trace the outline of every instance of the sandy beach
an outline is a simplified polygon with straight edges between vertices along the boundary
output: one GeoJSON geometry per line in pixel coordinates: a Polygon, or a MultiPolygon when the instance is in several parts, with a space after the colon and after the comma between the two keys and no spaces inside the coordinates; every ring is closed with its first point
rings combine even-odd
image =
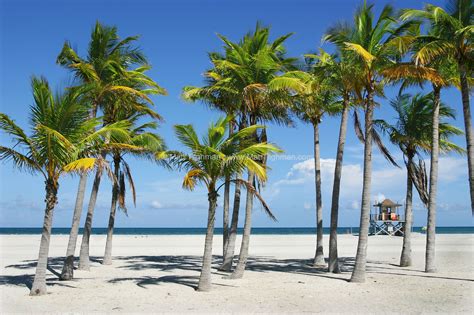
{"type": "MultiPolygon", "coordinates": [[[[30,297],[28,287],[32,280],[40,235],[0,235],[1,249],[1,267],[0,284],[2,313],[148,313],[316,313],[320,312],[343,313],[471,313],[474,309],[474,238],[472,234],[462,235],[437,235],[437,254],[438,272],[434,274],[423,273],[425,235],[414,234],[414,266],[409,268],[397,267],[402,239],[398,237],[378,236],[370,237],[368,255],[368,278],[365,284],[348,283],[358,237],[343,234],[339,238],[339,253],[344,263],[342,274],[334,275],[307,265],[314,252],[315,237],[310,235],[253,235],[251,241],[251,258],[243,280],[222,279],[227,274],[213,270],[213,291],[208,293],[195,292],[194,288],[199,274],[204,236],[148,236],[118,235],[114,237],[114,261],[112,266],[102,266],[100,262],[105,243],[105,236],[93,236],[91,240],[91,254],[94,260],[90,272],[75,270],[75,280],[61,283],[54,274],[61,271],[62,260],[67,242],[67,235],[53,235],[51,243],[47,296],[30,297]]],[[[222,240],[218,235],[215,239],[215,265],[219,264],[222,240]]]]}

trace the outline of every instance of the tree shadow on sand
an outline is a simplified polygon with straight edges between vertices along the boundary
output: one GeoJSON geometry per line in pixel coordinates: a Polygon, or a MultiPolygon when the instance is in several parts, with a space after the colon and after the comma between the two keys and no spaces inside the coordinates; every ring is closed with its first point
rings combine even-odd
{"type": "MultiPolygon", "coordinates": [[[[146,285],[158,285],[166,283],[172,283],[189,287],[193,289],[197,289],[199,278],[198,276],[184,276],[168,275],[170,276],[152,277],[147,276],[141,277],[115,278],[107,281],[110,283],[118,283],[127,281],[131,281],[135,282],[137,286],[146,289],[146,285]]],[[[236,287],[235,286],[222,284],[218,283],[213,283],[214,287],[215,286],[236,287]]]]}
{"type": "MultiPolygon", "coordinates": [[[[342,281],[349,281],[350,275],[354,267],[355,259],[351,257],[339,257],[341,274],[328,273],[326,267],[312,267],[312,260],[304,259],[277,259],[266,256],[253,256],[248,259],[246,271],[268,273],[274,272],[289,273],[325,278],[342,281]]],[[[117,268],[139,271],[154,270],[165,272],[172,272],[176,270],[190,271],[197,273],[201,272],[202,257],[185,255],[175,256],[118,256],[113,259],[122,263],[117,268]]],[[[397,267],[387,262],[373,261],[367,261],[367,274],[395,275],[400,276],[450,280],[459,281],[474,281],[474,280],[440,276],[436,274],[426,274],[418,270],[397,267]]],[[[118,278],[110,279],[107,283],[118,283],[126,281],[133,281],[141,288],[151,285],[159,285],[165,283],[173,283],[193,288],[197,288],[198,276],[189,276],[168,275],[159,277],[142,276],[138,277],[118,278]]],[[[48,270],[57,277],[48,279],[48,285],[59,285],[69,287],[73,287],[58,281],[59,273],[55,270],[61,270],[65,257],[51,257],[48,262],[48,270]]],[[[17,276],[0,276],[0,285],[14,285],[31,287],[33,275],[19,275],[17,276]]],[[[13,268],[23,270],[31,269],[36,267],[36,260],[26,260],[21,263],[7,266],[6,268],[13,268]]],[[[221,262],[221,256],[213,256],[213,273],[217,276],[226,276],[230,273],[217,270],[221,262]]],[[[97,257],[92,257],[90,261],[101,262],[97,257]]],[[[233,286],[219,283],[214,284],[220,286],[233,286]]]]}
{"type": "MultiPolygon", "coordinates": [[[[37,264],[37,260],[25,260],[20,263],[6,266],[5,268],[12,268],[22,270],[27,270],[31,269],[31,274],[17,275],[12,275],[0,276],[0,286],[7,285],[20,286],[24,286],[30,289],[32,285],[34,276],[34,271],[37,264]]],[[[54,277],[46,278],[47,285],[56,286],[66,287],[71,288],[76,288],[73,286],[65,283],[59,280],[60,272],[63,266],[64,261],[65,257],[52,257],[48,259],[48,264],[47,269],[54,277]]],[[[101,263],[98,257],[91,257],[91,262],[101,263]]],[[[79,280],[76,277],[75,280],[79,280]]]]}
{"type": "MultiPolygon", "coordinates": [[[[30,290],[32,286],[34,275],[29,275],[23,274],[25,275],[16,275],[0,276],[0,286],[14,286],[25,287],[30,290]]],[[[58,278],[54,277],[55,278],[47,278],[46,281],[48,286],[58,286],[72,288],[77,288],[74,286],[70,285],[60,282],[58,278]]]]}

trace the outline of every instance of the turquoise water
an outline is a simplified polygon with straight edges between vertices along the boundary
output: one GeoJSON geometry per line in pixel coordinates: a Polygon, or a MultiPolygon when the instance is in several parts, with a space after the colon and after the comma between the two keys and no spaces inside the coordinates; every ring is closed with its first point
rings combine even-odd
{"type": "MultiPolygon", "coordinates": [[[[114,234],[119,235],[204,235],[206,230],[205,228],[114,228],[114,234]]],[[[289,227],[285,228],[267,228],[257,227],[252,229],[252,234],[261,235],[312,235],[316,232],[315,228],[298,227],[294,228],[289,227]]],[[[464,226],[466,227],[437,227],[436,230],[438,234],[474,234],[474,227],[464,226]]],[[[23,234],[41,234],[41,228],[0,228],[0,234],[23,234]]],[[[358,233],[358,228],[344,227],[340,227],[338,230],[338,234],[354,234],[358,233]]],[[[69,234],[69,228],[52,228],[52,234],[69,234]]],[[[102,235],[106,234],[107,228],[93,228],[93,234],[102,235]]],[[[222,234],[222,228],[215,228],[215,234],[222,234]]],[[[412,228],[414,232],[422,232],[421,227],[412,228]]],[[[323,228],[324,234],[329,234],[329,228],[323,228]]],[[[242,229],[238,229],[238,233],[241,234],[242,229]]],[[[82,228],[79,232],[82,233],[82,228]]]]}

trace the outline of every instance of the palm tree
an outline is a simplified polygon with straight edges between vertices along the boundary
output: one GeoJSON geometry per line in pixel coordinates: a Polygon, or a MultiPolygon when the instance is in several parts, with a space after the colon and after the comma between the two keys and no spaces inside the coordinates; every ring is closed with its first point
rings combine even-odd
{"type": "MultiPolygon", "coordinates": [[[[228,78],[226,78],[225,73],[214,67],[205,72],[204,75],[206,84],[202,87],[190,86],[184,86],[182,96],[184,100],[193,102],[197,101],[201,101],[213,108],[223,112],[228,116],[234,116],[238,107],[239,98],[237,91],[233,90],[228,87],[228,78]]],[[[229,271],[232,264],[238,220],[238,215],[240,203],[240,184],[236,183],[235,188],[233,213],[231,226],[229,228],[230,191],[230,181],[227,180],[224,185],[223,218],[223,262],[220,269],[229,271]],[[231,256],[226,254],[228,247],[230,247],[231,256]]],[[[234,126],[238,123],[234,120],[229,122],[229,137],[234,133],[234,126]]],[[[221,56],[215,53],[208,54],[211,59],[216,58],[221,58],[221,56]]]]}
{"type": "Polygon", "coordinates": [[[429,34],[417,38],[424,43],[423,47],[417,52],[416,59],[418,64],[429,64],[434,60],[448,57],[452,59],[457,66],[457,75],[462,97],[466,142],[467,146],[468,170],[472,212],[474,216],[474,135],[472,127],[472,115],[471,117],[469,94],[471,89],[469,80],[472,76],[472,72],[474,59],[473,55],[474,9],[472,0],[449,0],[447,4],[446,10],[437,6],[427,4],[423,10],[415,10],[413,9],[405,10],[402,16],[403,19],[420,19],[427,22],[429,27],[429,34]]]}
{"type": "Polygon", "coordinates": [[[315,254],[313,262],[313,266],[325,266],[323,246],[322,194],[321,179],[320,154],[319,125],[322,121],[322,117],[326,114],[334,114],[340,111],[340,105],[336,100],[336,95],[327,66],[327,60],[331,56],[322,50],[320,55],[306,55],[305,65],[303,70],[297,71],[290,71],[272,80],[269,85],[272,89],[279,89],[280,85],[287,89],[291,84],[293,91],[288,91],[295,94],[292,110],[302,121],[310,123],[313,127],[314,145],[315,188],[316,196],[316,224],[317,238],[315,254]]]}
{"type": "MultiPolygon", "coordinates": [[[[167,153],[171,163],[187,171],[183,181],[183,188],[191,190],[199,183],[203,183],[208,191],[209,211],[202,268],[197,291],[209,291],[211,287],[212,246],[217,199],[219,190],[225,183],[219,185],[220,181],[227,180],[229,174],[235,175],[247,169],[254,174],[261,180],[266,180],[266,168],[262,163],[255,161],[252,157],[279,151],[275,146],[265,143],[255,143],[248,140],[261,126],[254,125],[243,129],[226,138],[227,127],[231,117],[219,120],[210,126],[202,142],[200,142],[194,129],[191,125],[179,125],[175,126],[176,135],[181,143],[190,150],[191,154],[173,151],[167,153]]],[[[251,183],[235,178],[230,181],[239,182],[255,195],[262,203],[265,210],[274,218],[266,204],[251,183]]]]}
{"type": "MultiPolygon", "coordinates": [[[[403,80],[402,88],[414,84],[422,84],[427,81],[431,83],[433,91],[433,100],[434,104],[432,122],[432,138],[430,154],[429,194],[427,197],[428,208],[427,229],[427,237],[425,259],[425,272],[435,272],[435,241],[437,186],[439,151],[439,118],[441,99],[441,92],[442,88],[452,85],[459,86],[459,82],[455,78],[456,68],[456,64],[450,55],[440,56],[432,59],[426,64],[420,63],[420,58],[428,45],[428,48],[432,43],[426,41],[426,36],[420,34],[420,22],[412,19],[414,27],[405,35],[399,37],[399,42],[404,46],[403,53],[412,53],[411,61],[397,64],[384,69],[383,74],[388,81],[398,81],[403,80]]],[[[412,17],[410,11],[408,11],[400,16],[402,20],[408,20],[412,17]]],[[[428,30],[430,35],[432,31],[428,30]]]]}
{"type": "Polygon", "coordinates": [[[153,159],[154,155],[160,152],[163,152],[165,148],[164,143],[160,136],[152,132],[157,127],[157,123],[153,121],[140,124],[139,120],[146,114],[143,113],[129,112],[122,107],[117,107],[121,110],[115,115],[115,119],[127,121],[131,124],[130,137],[130,147],[112,149],[111,153],[113,160],[114,174],[117,179],[112,185],[112,195],[104,257],[102,263],[109,266],[112,262],[112,243],[115,218],[117,206],[127,214],[127,210],[125,197],[126,193],[126,187],[125,180],[127,180],[131,189],[134,205],[136,202],[136,191],[130,167],[124,158],[128,153],[141,158],[153,159]]]}
{"type": "MultiPolygon", "coordinates": [[[[355,80],[359,74],[360,70],[357,63],[353,59],[347,51],[339,50],[336,56],[331,56],[325,53],[325,58],[320,59],[322,63],[333,88],[335,88],[341,100],[341,118],[336,157],[331,205],[329,248],[328,271],[336,273],[340,272],[338,260],[337,243],[337,236],[339,200],[344,150],[349,112],[351,103],[355,103],[363,97],[360,94],[361,86],[359,86],[359,80],[355,80]]],[[[340,32],[347,32],[348,28],[342,27],[340,32]]]]}
{"type": "MultiPolygon", "coordinates": [[[[270,43],[269,38],[269,28],[265,28],[257,24],[255,31],[247,34],[238,42],[233,42],[224,36],[218,35],[224,44],[224,54],[215,53],[209,54],[214,67],[214,70],[206,75],[212,77],[217,83],[212,85],[212,92],[230,97],[232,101],[224,103],[226,109],[235,113],[236,124],[240,129],[259,122],[264,123],[270,121],[286,124],[290,124],[288,94],[280,91],[273,91],[268,88],[268,83],[280,73],[292,67],[294,59],[286,58],[283,43],[291,34],[284,35],[270,43]]],[[[242,277],[248,255],[248,249],[251,226],[251,214],[253,202],[253,194],[247,191],[245,221],[238,266],[232,277],[242,277]]],[[[238,211],[240,200],[240,188],[237,181],[232,219],[227,248],[221,269],[230,270],[234,253],[237,225],[238,211]]],[[[267,133],[263,130],[255,134],[256,141],[266,142],[267,133]]],[[[253,182],[253,175],[249,174],[248,182],[253,182]]],[[[194,91],[189,89],[186,93],[194,91]]]]}
{"type": "MultiPolygon", "coordinates": [[[[57,63],[72,71],[78,84],[75,88],[80,90],[88,100],[91,106],[90,116],[95,117],[98,110],[103,109],[115,98],[120,97],[132,96],[152,103],[147,94],[164,94],[165,90],[159,87],[155,82],[145,75],[145,71],[149,69],[145,57],[138,47],[131,45],[138,39],[137,35],[120,39],[116,27],[104,26],[97,22],[91,34],[87,57],[82,59],[69,42],[65,42],[62,50],[57,59],[57,63]],[[147,93],[135,89],[130,85],[131,81],[142,86],[149,86],[150,88],[147,93]],[[129,69],[134,65],[139,66],[134,70],[129,69]]],[[[77,240],[87,175],[83,174],[80,179],[78,192],[66,257],[61,276],[62,280],[72,279],[73,275],[74,254],[77,240]]],[[[82,240],[79,268],[85,270],[89,270],[89,240],[91,232],[93,214],[101,178],[101,174],[99,170],[95,176],[87,213],[82,240]]],[[[140,102],[132,102],[128,105],[135,107],[138,110],[150,110],[140,102]]]]}
{"type": "MultiPolygon", "coordinates": [[[[412,209],[413,182],[417,183],[416,176],[417,168],[414,159],[417,156],[421,156],[421,152],[430,152],[432,140],[431,126],[431,119],[433,115],[434,103],[433,93],[423,95],[419,94],[412,96],[408,94],[401,94],[396,99],[392,100],[390,104],[397,114],[396,123],[391,124],[383,120],[375,120],[373,123],[389,136],[391,142],[399,147],[404,155],[407,172],[407,188],[405,202],[405,220],[403,244],[400,261],[400,267],[412,266],[411,247],[412,209]]],[[[449,140],[449,136],[462,134],[462,131],[443,121],[442,118],[454,118],[454,112],[444,104],[440,103],[439,114],[441,122],[439,124],[439,134],[440,148],[442,152],[456,151],[460,152],[464,151],[449,140]]],[[[426,198],[427,192],[419,190],[424,187],[416,187],[420,192],[421,199],[426,203],[429,201],[426,198]]],[[[422,178],[426,178],[426,174],[422,174],[422,178]]]]}
{"type": "MultiPolygon", "coordinates": [[[[269,40],[269,28],[263,28],[258,23],[255,31],[246,35],[239,43],[233,42],[223,36],[219,36],[224,43],[225,53],[224,58],[217,58],[213,61],[216,68],[224,72],[229,81],[227,87],[233,91],[237,91],[239,99],[239,107],[238,114],[240,118],[239,126],[247,126],[270,121],[287,124],[290,122],[289,115],[289,104],[287,92],[271,90],[268,85],[277,75],[293,66],[294,59],[286,58],[283,43],[291,34],[284,35],[271,42],[269,40]]],[[[236,278],[241,278],[244,272],[248,256],[249,242],[251,230],[251,217],[253,205],[253,194],[247,190],[245,213],[245,219],[238,263],[231,277],[236,278]]],[[[267,135],[264,129],[259,133],[254,134],[255,142],[266,142],[267,135]]],[[[249,171],[248,182],[254,183],[256,176],[249,171]]],[[[226,254],[230,257],[234,253],[228,250],[226,254]]],[[[262,156],[262,163],[265,163],[265,157],[262,156]]]]}
{"type": "Polygon", "coordinates": [[[365,97],[364,101],[365,111],[364,163],[361,211],[359,236],[355,266],[351,278],[351,282],[365,282],[365,277],[368,233],[369,229],[370,200],[372,165],[373,121],[373,113],[375,105],[374,98],[375,94],[384,90],[381,81],[381,71],[388,66],[393,64],[397,61],[399,43],[396,38],[407,28],[408,23],[396,28],[393,9],[389,4],[384,7],[376,20],[373,11],[373,6],[365,3],[358,9],[354,18],[354,25],[350,33],[340,32],[339,27],[329,30],[324,39],[334,43],[342,49],[350,50],[357,57],[362,68],[363,74],[362,80],[365,91],[365,97]]]}
{"type": "Polygon", "coordinates": [[[103,144],[103,136],[112,132],[127,136],[127,131],[116,125],[111,128],[103,128],[93,132],[99,122],[94,119],[88,119],[89,114],[86,106],[81,104],[79,94],[75,91],[70,91],[65,94],[53,94],[46,79],[33,77],[32,84],[34,103],[31,107],[30,123],[33,133],[29,136],[5,114],[0,114],[0,128],[12,137],[15,143],[12,147],[0,146],[0,160],[11,160],[15,167],[28,172],[42,174],[45,180],[46,202],[45,213],[36,272],[31,290],[29,295],[42,295],[46,293],[46,283],[45,279],[54,208],[57,202],[57,195],[59,187],[59,177],[66,172],[85,172],[92,169],[98,165],[105,165],[105,161],[100,158],[94,157],[99,151],[103,144]]]}

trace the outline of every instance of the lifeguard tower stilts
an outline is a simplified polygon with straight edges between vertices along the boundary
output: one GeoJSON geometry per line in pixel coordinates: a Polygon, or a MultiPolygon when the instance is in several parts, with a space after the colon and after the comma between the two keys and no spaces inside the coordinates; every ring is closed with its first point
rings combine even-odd
{"type": "Polygon", "coordinates": [[[388,235],[395,236],[393,235],[403,236],[404,229],[403,229],[405,222],[403,215],[399,214],[399,208],[403,205],[395,203],[389,199],[386,199],[374,205],[373,211],[371,211],[370,218],[370,223],[371,231],[372,235],[388,235]]]}

